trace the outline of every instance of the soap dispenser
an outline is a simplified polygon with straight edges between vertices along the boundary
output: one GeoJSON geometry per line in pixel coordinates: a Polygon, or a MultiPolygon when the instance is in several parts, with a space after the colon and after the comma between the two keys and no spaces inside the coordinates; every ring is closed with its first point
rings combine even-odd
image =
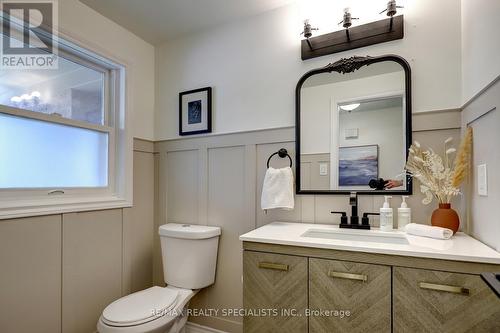
{"type": "Polygon", "coordinates": [[[408,198],[408,196],[402,196],[402,202],[400,208],[398,208],[398,229],[400,230],[404,230],[405,226],[410,223],[411,223],[411,210],[408,206],[406,202],[406,198],[408,198]]]}
{"type": "Polygon", "coordinates": [[[392,196],[384,196],[385,200],[382,208],[380,208],[380,230],[383,231],[391,231],[393,228],[393,210],[390,206],[388,200],[392,198],[392,196]]]}

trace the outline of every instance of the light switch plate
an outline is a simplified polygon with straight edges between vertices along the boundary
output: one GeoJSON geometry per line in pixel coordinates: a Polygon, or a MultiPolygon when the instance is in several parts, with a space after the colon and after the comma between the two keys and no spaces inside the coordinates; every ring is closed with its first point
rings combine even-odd
{"type": "Polygon", "coordinates": [[[486,164],[482,164],[477,167],[477,180],[478,188],[477,186],[478,191],[478,195],[482,196],[486,196],[488,195],[487,188],[487,166],[486,164]]]}
{"type": "Polygon", "coordinates": [[[319,163],[319,172],[320,176],[327,176],[328,174],[328,164],[326,163],[319,163]]]}

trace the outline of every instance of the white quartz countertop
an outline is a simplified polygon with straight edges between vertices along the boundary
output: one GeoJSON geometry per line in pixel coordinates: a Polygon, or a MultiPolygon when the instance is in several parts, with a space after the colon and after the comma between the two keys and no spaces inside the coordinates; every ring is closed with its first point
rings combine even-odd
{"type": "Polygon", "coordinates": [[[500,264],[500,253],[462,232],[456,233],[450,240],[441,240],[424,237],[409,235],[401,231],[384,232],[377,229],[366,230],[341,229],[336,225],[310,224],[304,223],[273,222],[249,232],[240,236],[241,241],[319,248],[395,255],[474,262],[500,264]],[[341,233],[347,233],[351,239],[334,239],[302,236],[310,230],[336,234],[341,233]],[[358,233],[362,238],[367,235],[372,236],[392,237],[400,239],[406,244],[354,240],[358,233]]]}

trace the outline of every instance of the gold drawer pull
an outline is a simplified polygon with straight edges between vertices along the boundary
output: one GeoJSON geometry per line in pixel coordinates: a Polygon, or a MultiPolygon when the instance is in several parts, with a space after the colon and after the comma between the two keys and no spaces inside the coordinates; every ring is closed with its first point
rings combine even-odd
{"type": "Polygon", "coordinates": [[[334,278],[338,278],[354,280],[366,282],[368,278],[367,275],[361,274],[356,274],[341,272],[329,271],[328,274],[328,276],[334,278]]]}
{"type": "Polygon", "coordinates": [[[423,289],[433,290],[438,291],[448,292],[457,294],[468,295],[470,294],[470,290],[467,288],[456,286],[445,285],[422,282],[419,282],[419,287],[423,289]]]}
{"type": "Polygon", "coordinates": [[[289,266],[285,264],[272,263],[268,262],[259,262],[258,266],[259,268],[277,270],[283,271],[287,271],[289,270],[289,266]]]}

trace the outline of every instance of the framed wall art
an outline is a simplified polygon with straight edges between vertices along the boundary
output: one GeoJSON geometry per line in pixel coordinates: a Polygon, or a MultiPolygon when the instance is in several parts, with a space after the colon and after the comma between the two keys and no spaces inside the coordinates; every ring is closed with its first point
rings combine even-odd
{"type": "Polygon", "coordinates": [[[202,88],[179,93],[179,134],[180,136],[208,133],[212,132],[212,124],[211,126],[212,119],[211,96],[212,88],[209,87],[202,88]]]}

